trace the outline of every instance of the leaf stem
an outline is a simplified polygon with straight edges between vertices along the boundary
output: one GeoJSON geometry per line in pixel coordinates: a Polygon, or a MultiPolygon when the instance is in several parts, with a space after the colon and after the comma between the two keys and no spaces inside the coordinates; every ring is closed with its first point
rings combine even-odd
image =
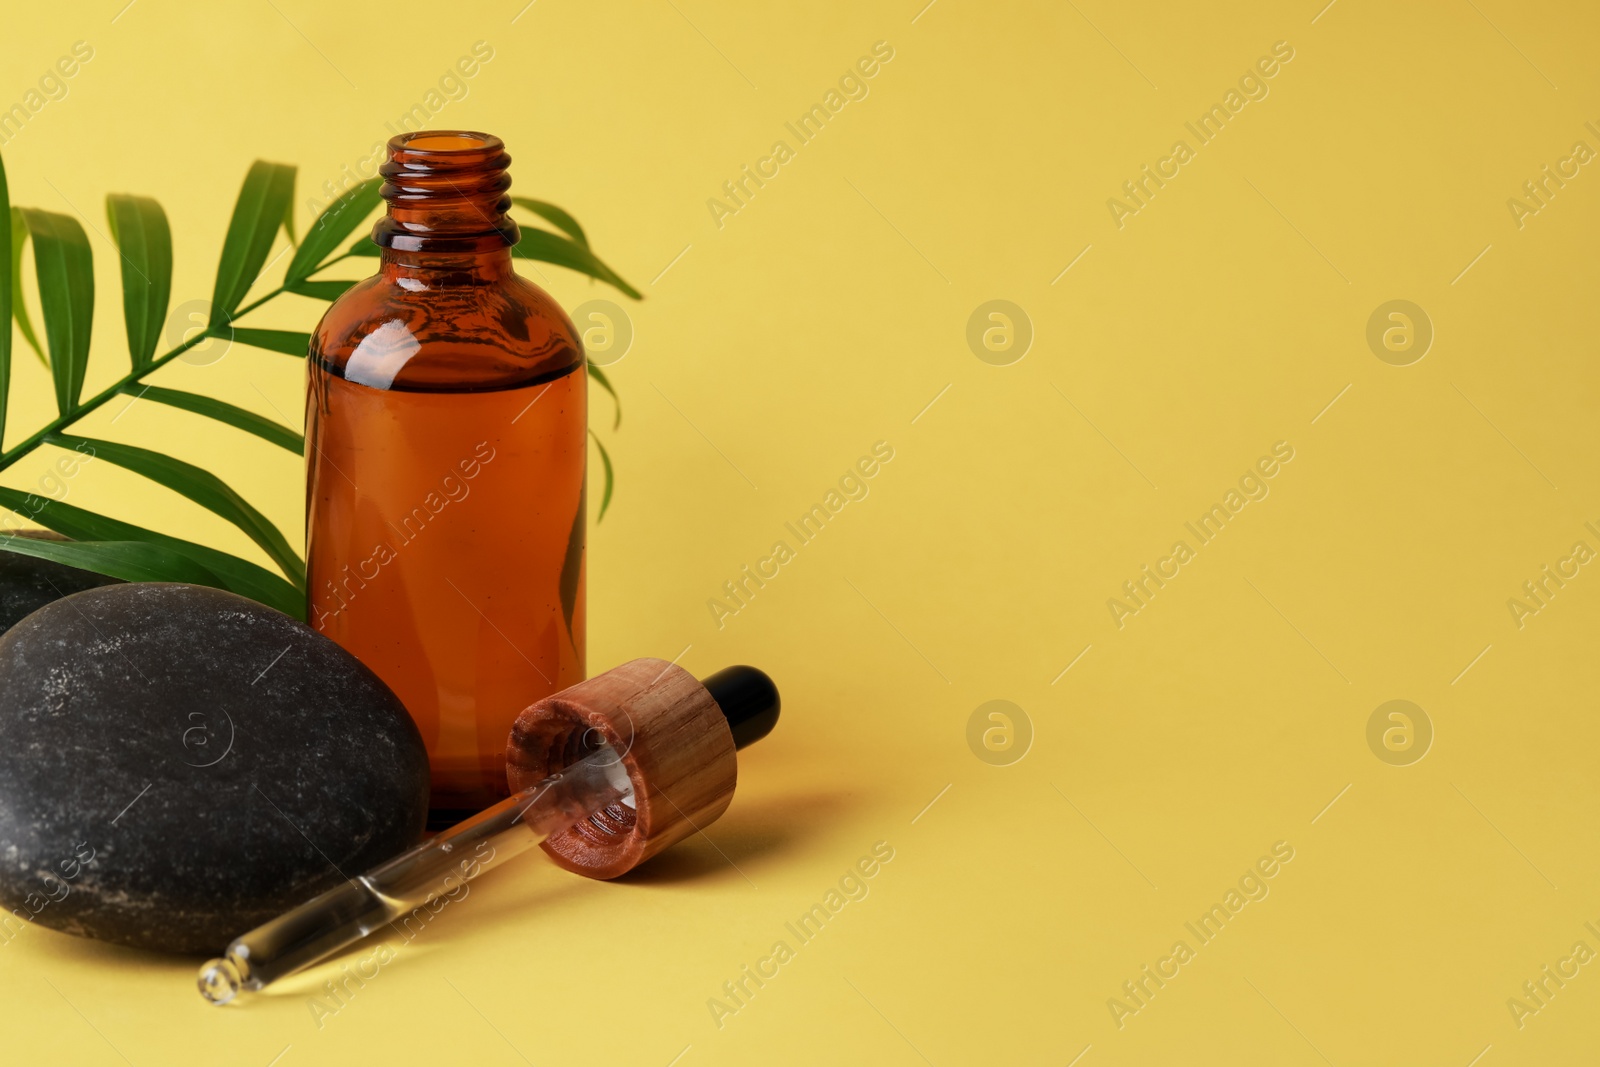
{"type": "MultiPolygon", "coordinates": [[[[65,414],[61,415],[38,431],[12,448],[0,453],[0,471],[4,470],[36,448],[50,435],[65,429],[101,406],[126,388],[212,336],[219,336],[208,329],[151,361],[148,366],[134,369],[109,387],[65,414]]],[[[231,319],[235,320],[286,291],[284,287],[280,286],[234,313],[231,319]]]]}

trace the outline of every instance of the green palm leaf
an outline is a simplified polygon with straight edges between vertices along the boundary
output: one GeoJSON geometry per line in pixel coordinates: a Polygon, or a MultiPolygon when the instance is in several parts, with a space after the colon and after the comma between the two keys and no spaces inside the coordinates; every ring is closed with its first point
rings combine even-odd
{"type": "Polygon", "coordinates": [[[204,395],[152,386],[142,386],[130,384],[123,391],[140,399],[146,399],[199,414],[230,425],[264,439],[297,455],[303,455],[304,439],[302,435],[277,422],[245,409],[204,395]]]}
{"type": "Polygon", "coordinates": [[[582,488],[570,532],[558,583],[558,589],[567,628],[570,634],[582,570],[585,545],[586,487],[582,488]]]}
{"type": "Polygon", "coordinates": [[[643,299],[642,294],[613,271],[586,247],[564,237],[540,229],[523,229],[521,241],[512,249],[514,257],[549,262],[581,272],[611,285],[634,299],[643,299]]]}
{"type": "Polygon", "coordinates": [[[169,303],[173,268],[171,236],[167,218],[161,206],[153,199],[123,194],[108,194],[106,203],[111,235],[121,254],[124,316],[132,366],[137,370],[149,367],[161,334],[169,303]]]}
{"type": "Polygon", "coordinates": [[[180,582],[211,586],[218,586],[217,578],[207,569],[189,557],[149,543],[134,541],[86,542],[64,542],[9,534],[0,534],[0,550],[49,560],[69,566],[135,582],[180,582]]]}
{"type": "Polygon", "coordinates": [[[613,430],[620,428],[621,415],[620,398],[606,375],[599,366],[590,361],[586,361],[588,375],[601,386],[611,397],[614,403],[615,413],[613,430]]]}
{"type": "MultiPolygon", "coordinates": [[[[266,604],[303,621],[306,611],[305,594],[280,576],[258,565],[215,549],[81,509],[61,501],[44,499],[7,487],[0,487],[0,503],[47,528],[79,541],[145,542],[192,559],[212,574],[215,580],[201,583],[223,588],[266,604]]],[[[94,561],[73,566],[118,577],[125,575],[101,569],[94,561]]]]}
{"type": "Polygon", "coordinates": [[[73,412],[79,404],[87,364],[94,308],[94,277],[91,250],[83,227],[70,216],[24,207],[19,213],[33,240],[35,264],[50,364],[59,412],[64,416],[73,412]]]}
{"type": "Polygon", "coordinates": [[[597,523],[602,521],[611,501],[614,484],[614,471],[609,455],[598,435],[591,429],[589,433],[594,439],[602,460],[604,478],[603,493],[597,523]]]}
{"type": "Polygon", "coordinates": [[[307,355],[310,339],[310,334],[293,331],[234,327],[223,324],[212,328],[213,335],[256,347],[302,358],[307,355]]]}
{"type": "Polygon", "coordinates": [[[290,194],[285,201],[285,209],[282,224],[286,237],[291,245],[298,244],[294,223],[294,208],[293,204],[294,176],[290,178],[290,194]]]}
{"type": "Polygon", "coordinates": [[[355,281],[325,280],[305,280],[285,285],[288,291],[302,295],[331,302],[337,299],[359,282],[355,281]]]}
{"type": "Polygon", "coordinates": [[[10,260],[9,267],[11,279],[10,285],[12,314],[26,341],[36,354],[41,364],[48,369],[49,363],[38,340],[27,311],[22,292],[22,275],[21,263],[28,236],[28,229],[20,208],[10,207],[7,213],[11,236],[10,260]]]}
{"type": "Polygon", "coordinates": [[[142,475],[183,495],[237,526],[261,548],[296,586],[304,587],[305,565],[290,546],[281,531],[257,509],[214,474],[191,464],[136,446],[54,432],[45,439],[50,443],[69,448],[87,448],[89,454],[142,475]]]}
{"type": "Polygon", "coordinates": [[[308,230],[286,272],[286,284],[289,288],[308,279],[353,231],[379,204],[382,179],[372,178],[348,190],[326,208],[308,230]]]}
{"type": "Polygon", "coordinates": [[[211,316],[213,324],[229,322],[262,270],[280,225],[284,224],[292,201],[296,167],[257,160],[251,167],[244,182],[230,221],[216,278],[211,316]]]}
{"type": "Polygon", "coordinates": [[[589,242],[583,230],[575,218],[563,209],[547,202],[531,198],[512,196],[513,203],[540,216],[555,226],[585,248],[589,248],[589,242]]]}

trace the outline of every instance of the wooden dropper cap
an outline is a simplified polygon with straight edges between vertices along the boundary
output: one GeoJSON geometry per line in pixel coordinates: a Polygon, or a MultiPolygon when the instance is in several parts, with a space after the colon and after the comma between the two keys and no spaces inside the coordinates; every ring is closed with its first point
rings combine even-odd
{"type": "Polygon", "coordinates": [[[591,878],[616,878],[716,820],[730,804],[737,778],[735,751],[765,736],[775,726],[780,710],[780,697],[770,678],[751,666],[730,667],[700,682],[682,668],[659,659],[641,657],[530,705],[515,720],[507,746],[507,775],[511,792],[518,792],[583,757],[604,741],[618,752],[634,788],[634,807],[618,803],[547,839],[542,846],[558,865],[591,878]]]}

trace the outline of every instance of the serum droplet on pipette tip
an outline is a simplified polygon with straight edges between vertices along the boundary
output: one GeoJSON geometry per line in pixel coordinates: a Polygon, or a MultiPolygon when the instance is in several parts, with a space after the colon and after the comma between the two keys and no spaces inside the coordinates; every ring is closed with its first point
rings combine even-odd
{"type": "Polygon", "coordinates": [[[238,993],[242,984],[239,971],[231,961],[219,958],[209,962],[200,971],[197,980],[197,986],[202,996],[210,1003],[216,1005],[224,1005],[232,1001],[238,993]]]}

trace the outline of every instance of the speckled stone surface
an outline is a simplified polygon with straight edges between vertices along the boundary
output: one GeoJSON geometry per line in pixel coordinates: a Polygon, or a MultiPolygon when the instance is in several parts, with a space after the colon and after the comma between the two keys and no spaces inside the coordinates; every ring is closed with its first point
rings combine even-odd
{"type": "MultiPolygon", "coordinates": [[[[0,552],[0,634],[37,609],[64,596],[87,589],[118,583],[120,580],[48,561],[8,552],[0,552]]],[[[17,536],[55,540],[66,540],[58,535],[44,530],[19,530],[17,536]]]]}
{"type": "Polygon", "coordinates": [[[0,637],[0,906],[0,938],[9,939],[24,919],[77,935],[172,952],[215,953],[235,936],[413,844],[423,831],[429,794],[428,760],[418,731],[398,699],[376,676],[336,644],[276,611],[224,591],[184,585],[135,583],[87,590],[44,606],[0,637]]]}

